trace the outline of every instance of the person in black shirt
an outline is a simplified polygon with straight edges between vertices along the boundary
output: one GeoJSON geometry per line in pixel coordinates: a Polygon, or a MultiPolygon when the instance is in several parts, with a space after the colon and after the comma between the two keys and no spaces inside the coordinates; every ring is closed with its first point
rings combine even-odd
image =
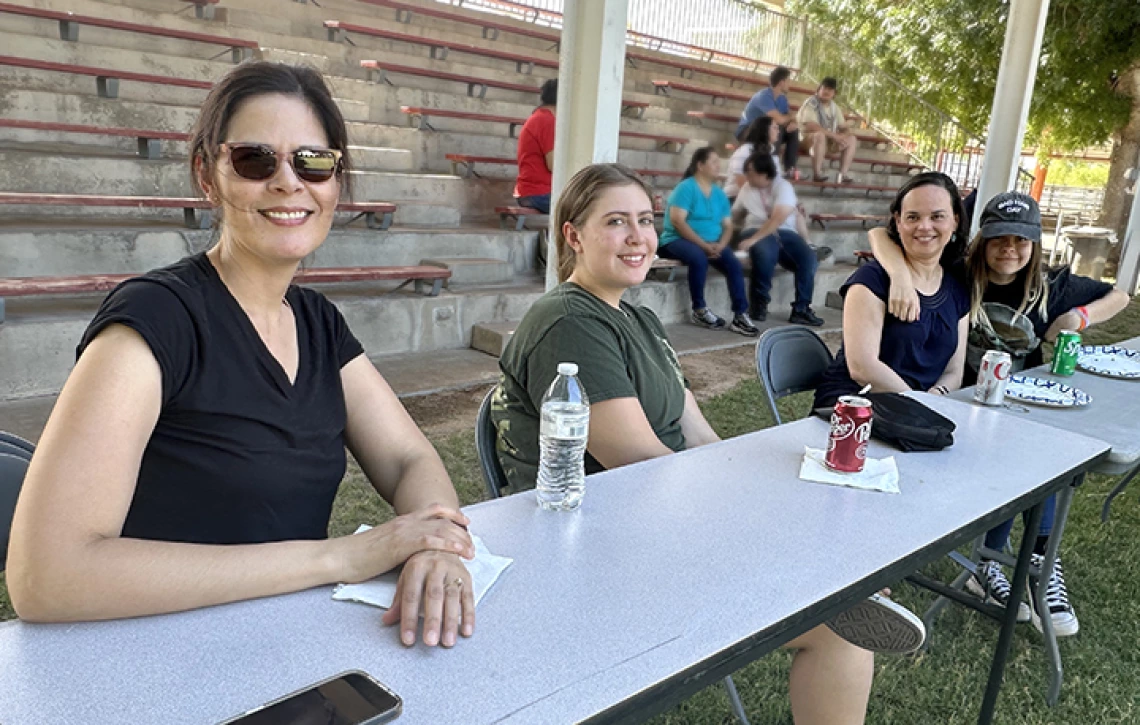
{"type": "Polygon", "coordinates": [[[382,617],[386,624],[401,623],[401,641],[414,645],[421,610],[424,643],[450,645],[474,632],[474,604],[469,575],[460,557],[475,556],[467,525],[442,462],[367,357],[335,307],[320,294],[290,284],[302,260],[325,241],[349,166],[346,126],[321,76],[313,70],[257,61],[240,65],[215,86],[202,109],[189,146],[194,179],[221,221],[211,250],[122,284],[107,297],[79,344],[77,363],[59,397],[27,474],[13,523],[7,573],[11,599],[19,617],[34,621],[96,620],[174,612],[341,582],[361,582],[404,564],[395,606],[382,617]],[[360,535],[327,539],[331,507],[346,467],[346,443],[379,494],[392,504],[399,516],[360,535]]]}
{"type": "MultiPolygon", "coordinates": [[[[1034,367],[1044,362],[1040,341],[1054,341],[1060,330],[1082,331],[1090,325],[1110,319],[1128,304],[1129,296],[1100,281],[1072,274],[1067,267],[1056,270],[1045,269],[1041,244],[1041,220],[1038,205],[1032,197],[1016,192],[1005,192],[989,200],[981,215],[980,229],[969,248],[965,272],[971,289],[970,334],[964,385],[974,385],[980,360],[988,349],[999,348],[1012,353],[1016,367],[1034,367]],[[995,316],[1003,311],[1001,306],[1009,308],[1000,323],[995,316]]],[[[890,312],[903,319],[917,312],[917,299],[910,279],[900,270],[878,230],[872,230],[871,239],[875,254],[891,272],[890,312]]],[[[1046,594],[1056,635],[1065,636],[1077,634],[1079,624],[1067,593],[1059,556],[1046,594]]],[[[975,592],[1004,607],[1008,602],[1011,586],[999,563],[983,560],[968,584],[975,592]]],[[[1042,558],[1054,522],[1055,497],[1046,501],[1035,547],[1035,557],[1042,558]]],[[[1013,523],[1012,519],[986,533],[986,547],[1001,551],[1007,546],[1013,523]]],[[[1019,602],[1020,616],[1041,628],[1041,616],[1042,614],[1019,602]]]]}

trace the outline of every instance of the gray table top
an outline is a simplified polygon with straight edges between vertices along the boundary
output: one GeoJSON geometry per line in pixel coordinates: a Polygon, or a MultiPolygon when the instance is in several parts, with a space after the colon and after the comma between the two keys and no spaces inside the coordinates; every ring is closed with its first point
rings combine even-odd
{"type": "MultiPolygon", "coordinates": [[[[1052,375],[1047,365],[1025,370],[1023,374],[1043,379],[1055,380],[1074,386],[1090,395],[1093,399],[1088,405],[1077,408],[1059,408],[1022,404],[1006,399],[1014,406],[999,408],[1010,415],[1093,437],[1108,443],[1113,448],[1108,458],[1097,470],[1109,473],[1122,473],[1140,461],[1140,380],[1117,379],[1091,374],[1078,369],[1071,378],[1052,375]]],[[[973,403],[973,387],[953,392],[951,399],[973,403]]],[[[1116,344],[1140,351],[1140,336],[1116,344]]]]}
{"type": "Polygon", "coordinates": [[[899,454],[872,442],[871,456],[896,455],[902,495],[890,495],[803,482],[797,478],[804,445],[824,446],[828,424],[813,418],[590,477],[584,507],[570,515],[539,511],[530,492],[466,508],[490,550],[516,559],[479,607],[477,635],[451,650],[401,647],[395,631],[380,624],[380,609],[331,600],[328,588],[178,614],[112,622],[52,626],[12,622],[0,627],[0,722],[10,725],[51,722],[209,724],[346,669],[363,669],[393,688],[405,701],[403,723],[542,723],[578,721],[644,695],[647,689],[718,657],[770,633],[771,647],[804,630],[804,611],[852,601],[895,579],[1055,490],[1061,480],[1094,464],[1109,449],[1104,443],[1030,422],[1012,427],[1003,413],[932,396],[920,397],[958,423],[955,446],[939,453],[899,454]]]}

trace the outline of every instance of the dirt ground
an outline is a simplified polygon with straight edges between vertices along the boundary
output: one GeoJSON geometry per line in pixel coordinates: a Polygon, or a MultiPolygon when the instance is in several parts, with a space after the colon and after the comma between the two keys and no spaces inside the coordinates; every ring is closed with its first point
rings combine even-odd
{"type": "MultiPolygon", "coordinates": [[[[698,402],[727,392],[741,382],[755,376],[755,346],[750,344],[734,348],[682,355],[679,360],[698,402]]],[[[469,389],[403,399],[404,405],[425,434],[432,438],[446,436],[471,428],[481,402],[490,386],[479,386],[469,389]]],[[[834,353],[840,343],[840,332],[821,334],[834,353]]]]}

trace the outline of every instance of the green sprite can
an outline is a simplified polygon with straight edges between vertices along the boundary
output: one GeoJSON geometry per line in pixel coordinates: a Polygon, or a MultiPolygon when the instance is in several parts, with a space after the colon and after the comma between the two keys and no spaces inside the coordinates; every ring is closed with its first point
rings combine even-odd
{"type": "Polygon", "coordinates": [[[1081,340],[1080,334],[1070,330],[1063,330],[1056,339],[1051,369],[1052,373],[1059,376],[1072,376],[1076,370],[1081,340]]]}

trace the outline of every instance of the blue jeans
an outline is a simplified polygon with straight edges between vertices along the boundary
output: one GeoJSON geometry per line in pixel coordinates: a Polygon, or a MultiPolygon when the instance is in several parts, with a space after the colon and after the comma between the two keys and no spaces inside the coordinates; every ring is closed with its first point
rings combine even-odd
{"type": "Polygon", "coordinates": [[[549,214],[550,210],[551,194],[547,194],[517,198],[519,206],[532,208],[544,214],[549,214]]]}
{"type": "Polygon", "coordinates": [[[688,267],[688,284],[694,311],[707,308],[704,291],[708,268],[710,264],[725,274],[732,303],[732,311],[736,314],[742,314],[748,311],[748,304],[743,277],[743,269],[732,248],[727,245],[717,259],[710,259],[703,249],[687,239],[679,238],[658,247],[658,256],[679,261],[688,267]]]}
{"type": "MultiPolygon", "coordinates": [[[[795,232],[778,228],[777,232],[758,241],[748,249],[752,263],[751,280],[752,303],[756,306],[766,306],[770,301],[773,274],[777,263],[795,273],[795,299],[792,310],[805,311],[810,307],[814,289],[814,279],[818,263],[815,253],[803,238],[795,232]]],[[[742,231],[742,237],[746,239],[756,233],[756,229],[742,231]]]]}
{"type": "MultiPolygon", "coordinates": [[[[1008,541],[1015,520],[1011,519],[988,531],[985,538],[985,546],[998,551],[1003,551],[1008,541]]],[[[1042,518],[1037,536],[1048,536],[1051,532],[1054,524],[1056,505],[1056,496],[1054,495],[1046,500],[1043,504],[1042,518]]],[[[1028,520],[1028,510],[1024,515],[1024,519],[1028,520]]],[[[1032,536],[1031,532],[1025,533],[1032,536]]]]}

